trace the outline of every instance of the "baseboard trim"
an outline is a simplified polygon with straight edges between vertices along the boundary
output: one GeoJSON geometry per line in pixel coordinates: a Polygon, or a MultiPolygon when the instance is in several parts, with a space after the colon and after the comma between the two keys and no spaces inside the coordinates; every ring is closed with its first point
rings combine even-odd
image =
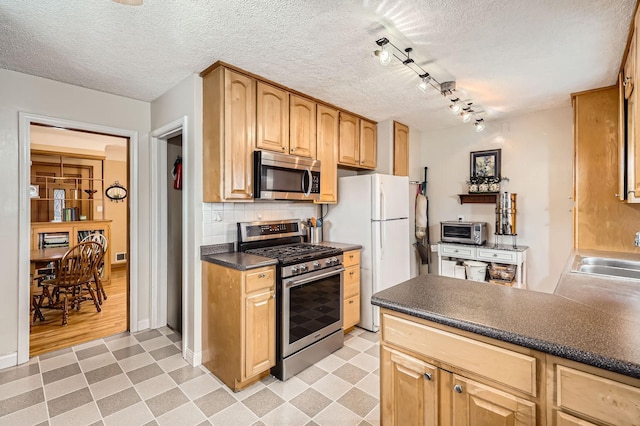
{"type": "Polygon", "coordinates": [[[15,353],[12,353],[0,356],[0,369],[1,369],[18,365],[18,356],[17,352],[13,352],[15,353]]]}
{"type": "Polygon", "coordinates": [[[140,331],[145,330],[150,328],[150,320],[148,319],[143,319],[145,320],[138,321],[138,327],[136,331],[140,331]]]}
{"type": "Polygon", "coordinates": [[[189,349],[187,349],[186,352],[186,360],[190,365],[194,367],[199,366],[202,362],[202,353],[200,352],[195,353],[189,349]]]}

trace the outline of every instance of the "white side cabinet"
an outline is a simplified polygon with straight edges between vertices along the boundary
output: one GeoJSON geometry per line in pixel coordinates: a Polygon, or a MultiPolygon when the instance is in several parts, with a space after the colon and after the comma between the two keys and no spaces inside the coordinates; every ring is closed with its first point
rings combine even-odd
{"type": "Polygon", "coordinates": [[[526,288],[526,258],[528,247],[524,246],[519,246],[516,248],[506,245],[495,245],[479,246],[450,243],[438,243],[438,250],[439,274],[442,275],[443,267],[443,260],[449,258],[465,260],[473,260],[506,264],[517,265],[515,281],[516,281],[515,287],[522,288],[526,288]]]}

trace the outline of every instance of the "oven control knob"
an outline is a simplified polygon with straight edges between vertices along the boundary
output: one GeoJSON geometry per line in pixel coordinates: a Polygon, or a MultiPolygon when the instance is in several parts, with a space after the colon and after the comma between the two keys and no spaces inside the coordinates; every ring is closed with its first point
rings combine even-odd
{"type": "Polygon", "coordinates": [[[339,261],[338,260],[338,259],[334,257],[334,258],[331,259],[331,264],[333,265],[337,265],[339,261]]]}
{"type": "Polygon", "coordinates": [[[325,262],[326,265],[329,266],[333,263],[331,261],[330,259],[326,259],[325,262]]]}
{"type": "Polygon", "coordinates": [[[296,266],[292,266],[291,269],[291,273],[293,274],[297,274],[298,272],[298,267],[296,266]]]}
{"type": "Polygon", "coordinates": [[[309,269],[308,268],[306,264],[301,264],[299,268],[301,273],[304,272],[305,272],[309,269]]]}
{"type": "Polygon", "coordinates": [[[316,268],[320,268],[321,266],[322,265],[318,262],[316,260],[313,264],[313,267],[316,268]]]}

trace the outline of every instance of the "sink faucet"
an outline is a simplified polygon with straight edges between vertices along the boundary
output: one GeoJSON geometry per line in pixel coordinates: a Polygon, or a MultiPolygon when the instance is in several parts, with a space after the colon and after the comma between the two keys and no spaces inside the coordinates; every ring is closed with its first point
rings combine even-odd
{"type": "Polygon", "coordinates": [[[634,245],[637,247],[640,247],[640,231],[635,233],[634,245]]]}

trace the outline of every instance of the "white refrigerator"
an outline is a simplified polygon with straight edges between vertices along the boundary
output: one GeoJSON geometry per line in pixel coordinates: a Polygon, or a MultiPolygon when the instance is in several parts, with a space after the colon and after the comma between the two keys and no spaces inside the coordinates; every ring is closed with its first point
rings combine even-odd
{"type": "Polygon", "coordinates": [[[338,204],[331,207],[324,221],[324,240],[362,245],[361,258],[361,312],[359,326],[371,331],[378,331],[380,322],[379,317],[379,308],[369,303],[373,294],[409,279],[410,271],[409,181],[407,177],[378,174],[370,174],[338,178],[338,204]]]}

